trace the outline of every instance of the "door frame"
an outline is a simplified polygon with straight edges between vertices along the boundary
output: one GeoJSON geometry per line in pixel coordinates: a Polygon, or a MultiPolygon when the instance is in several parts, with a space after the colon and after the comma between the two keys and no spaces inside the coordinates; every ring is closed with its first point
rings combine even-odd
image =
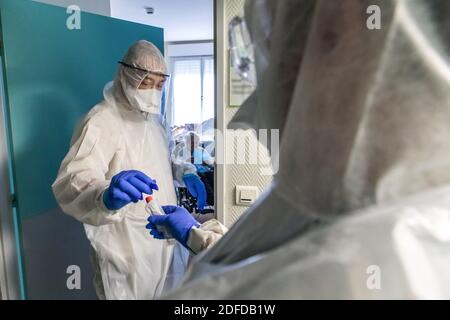
{"type": "Polygon", "coordinates": [[[226,62],[226,56],[228,33],[227,27],[225,25],[225,15],[224,4],[226,0],[214,0],[214,49],[215,79],[215,130],[222,137],[215,137],[216,157],[215,180],[215,204],[216,218],[225,225],[227,225],[225,209],[225,185],[226,181],[225,174],[226,144],[226,118],[225,114],[226,98],[226,62]],[[217,163],[218,148],[222,148],[222,159],[217,163]]]}
{"type": "Polygon", "coordinates": [[[16,224],[13,207],[13,196],[11,191],[10,162],[9,155],[7,121],[7,98],[2,57],[0,61],[0,191],[0,276],[1,300],[17,300],[21,299],[21,290],[19,270],[19,248],[16,239],[16,224]]]}

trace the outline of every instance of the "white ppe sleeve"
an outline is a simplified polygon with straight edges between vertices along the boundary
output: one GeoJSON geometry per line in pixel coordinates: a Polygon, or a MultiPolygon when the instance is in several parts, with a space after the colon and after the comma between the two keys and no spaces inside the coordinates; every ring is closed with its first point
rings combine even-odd
{"type": "Polygon", "coordinates": [[[68,153],[62,163],[56,180],[52,186],[53,191],[56,199],[63,211],[67,214],[86,224],[96,226],[111,224],[121,220],[123,216],[123,212],[119,211],[110,211],[105,207],[102,199],[103,193],[109,186],[110,182],[105,178],[109,165],[115,154],[118,138],[112,136],[94,124],[88,122],[83,128],[78,136],[74,136],[74,141],[68,153]]]}
{"type": "Polygon", "coordinates": [[[229,230],[217,220],[213,219],[202,224],[199,228],[193,228],[191,229],[187,244],[190,249],[196,254],[211,247],[222,238],[222,236],[229,230]]]}

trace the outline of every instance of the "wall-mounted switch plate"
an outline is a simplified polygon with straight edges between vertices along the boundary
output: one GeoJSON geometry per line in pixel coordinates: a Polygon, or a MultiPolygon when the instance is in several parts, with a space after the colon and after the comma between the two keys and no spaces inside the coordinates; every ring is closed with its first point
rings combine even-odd
{"type": "Polygon", "coordinates": [[[236,186],[236,205],[243,206],[251,206],[256,200],[259,194],[259,189],[255,186],[236,186]]]}

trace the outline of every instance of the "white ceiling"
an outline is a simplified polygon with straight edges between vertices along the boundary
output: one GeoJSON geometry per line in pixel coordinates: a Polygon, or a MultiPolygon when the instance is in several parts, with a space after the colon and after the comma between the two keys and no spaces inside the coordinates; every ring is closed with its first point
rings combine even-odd
{"type": "Polygon", "coordinates": [[[72,4],[78,5],[84,11],[113,17],[134,22],[157,26],[165,29],[165,41],[172,41],[212,40],[214,31],[214,0],[33,0],[36,1],[66,7],[72,4]],[[153,7],[155,11],[154,15],[148,15],[144,7],[153,7]]]}
{"type": "Polygon", "coordinates": [[[115,18],[161,27],[165,29],[165,41],[172,41],[213,40],[214,26],[214,0],[111,0],[111,16],[115,18]],[[153,7],[155,11],[154,15],[148,15],[144,7],[153,7]]]}

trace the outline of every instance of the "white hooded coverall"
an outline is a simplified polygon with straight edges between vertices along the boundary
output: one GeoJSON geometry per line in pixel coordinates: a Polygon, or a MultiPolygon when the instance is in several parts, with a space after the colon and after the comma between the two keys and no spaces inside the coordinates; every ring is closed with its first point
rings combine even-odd
{"type": "MultiPolygon", "coordinates": [[[[167,296],[173,299],[450,299],[450,2],[446,0],[286,0],[247,0],[246,17],[255,48],[258,87],[254,95],[238,110],[231,128],[281,129],[280,169],[269,189],[214,246],[200,254],[190,268],[182,286],[167,296]],[[379,10],[380,28],[376,29],[372,15],[379,10]]],[[[193,229],[188,242],[195,238],[198,246],[205,239],[220,238],[220,229],[212,230],[210,223],[198,229],[193,229]]]]}
{"type": "MultiPolygon", "coordinates": [[[[53,185],[54,194],[64,212],[84,223],[86,234],[95,252],[93,259],[96,267],[95,287],[100,298],[113,299],[152,299],[162,293],[165,287],[170,288],[179,276],[184,273],[188,255],[187,250],[172,242],[155,240],[150,236],[145,228],[148,216],[144,201],[130,204],[115,212],[109,211],[105,206],[102,199],[103,192],[107,189],[113,176],[125,170],[138,170],[156,180],[160,191],[155,194],[162,206],[176,204],[176,198],[172,175],[167,137],[161,121],[161,115],[142,112],[136,104],[132,103],[133,99],[127,96],[123,87],[129,85],[136,89],[147,75],[119,65],[119,72],[113,84],[109,84],[105,87],[104,96],[105,100],[92,109],[73,135],[70,149],[62,164],[56,180],[53,185]]],[[[133,66],[156,72],[167,73],[167,69],[162,55],[154,45],[145,41],[140,41],[130,48],[123,61],[133,66]]]]}

